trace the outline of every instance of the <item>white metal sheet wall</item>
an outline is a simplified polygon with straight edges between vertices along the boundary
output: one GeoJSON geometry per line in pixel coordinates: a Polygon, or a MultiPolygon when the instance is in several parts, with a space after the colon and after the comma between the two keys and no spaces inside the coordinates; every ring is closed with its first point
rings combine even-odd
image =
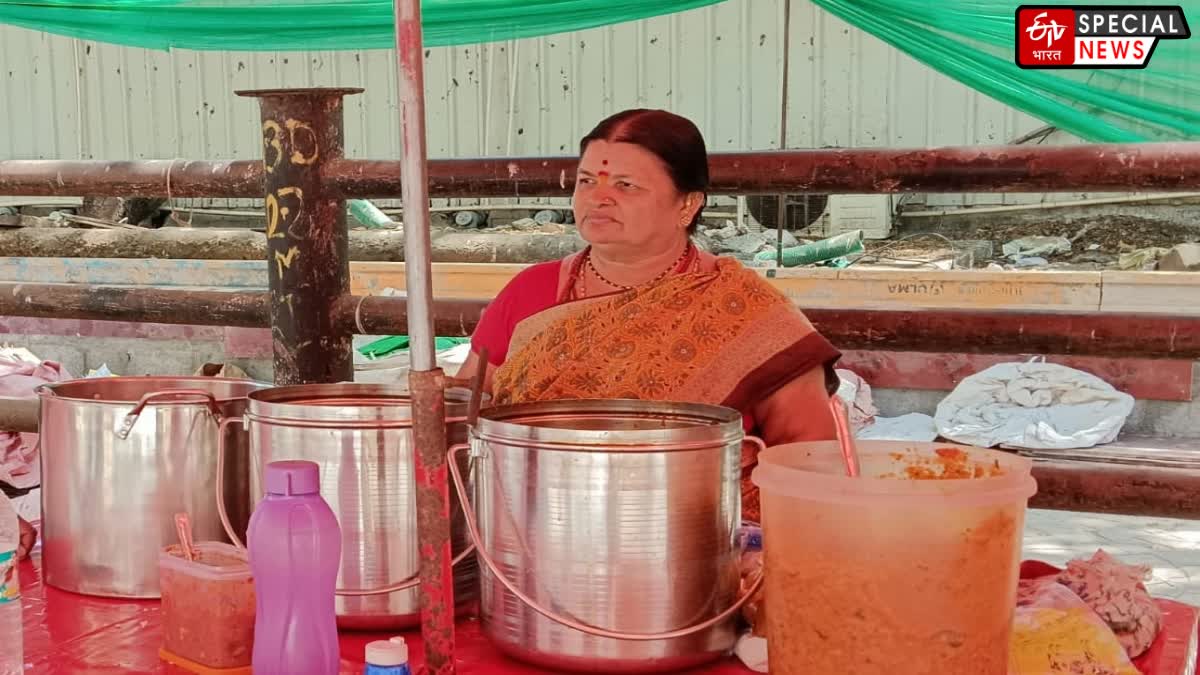
{"type": "MultiPolygon", "coordinates": [[[[782,101],[784,0],[731,0],[705,9],[605,28],[520,41],[429,49],[426,68],[429,150],[431,157],[572,153],[579,137],[607,114],[632,106],[664,107],[695,119],[714,150],[779,148],[782,101]]],[[[333,85],[365,87],[366,93],[347,100],[347,155],[357,157],[396,157],[399,153],[393,54],[389,51],[231,53],[146,51],[59,37],[0,25],[0,114],[0,157],[121,159],[189,157],[250,158],[259,156],[256,103],[232,94],[237,89],[333,85]]],[[[858,146],[913,146],[1002,143],[1041,125],[1037,121],[941,75],[804,0],[792,3],[787,147],[858,146]]],[[[963,197],[943,194],[926,200],[931,205],[962,203],[963,197]]],[[[977,203],[1012,202],[1013,196],[988,195],[967,200],[977,203]]],[[[1045,196],[1029,194],[1019,201],[1040,200],[1045,196]]]]}

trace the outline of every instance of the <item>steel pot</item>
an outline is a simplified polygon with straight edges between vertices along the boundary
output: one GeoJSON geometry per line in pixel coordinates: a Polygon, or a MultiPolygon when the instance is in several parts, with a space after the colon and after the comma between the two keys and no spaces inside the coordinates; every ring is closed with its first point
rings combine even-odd
{"type": "MultiPolygon", "coordinates": [[[[740,521],[741,415],[734,410],[713,406],[632,401],[575,401],[511,405],[484,410],[471,433],[470,454],[474,462],[476,503],[467,523],[480,561],[490,573],[482,575],[480,605],[483,634],[508,655],[555,670],[622,673],[680,671],[717,658],[734,647],[736,614],[744,600],[737,597],[740,579],[736,534],[740,521]]],[[[469,494],[459,469],[466,445],[452,449],[451,473],[460,496],[469,494]]]]}
{"type": "MultiPolygon", "coordinates": [[[[369,630],[402,629],[417,625],[420,619],[418,542],[411,398],[406,388],[388,385],[343,383],[324,385],[296,385],[266,389],[251,393],[244,420],[227,420],[227,424],[243,423],[248,433],[252,467],[251,492],[256,502],[263,497],[262,470],[268,462],[286,459],[310,460],[320,465],[321,494],[337,515],[342,534],[342,559],[337,582],[336,611],[340,628],[369,630]]],[[[455,504],[452,508],[452,549],[458,563],[454,569],[456,604],[461,608],[476,600],[478,585],[477,567],[468,542],[462,509],[455,504]]],[[[447,392],[447,439],[452,443],[466,440],[469,391],[447,392]]]]}
{"type": "MultiPolygon", "coordinates": [[[[252,381],[198,377],[111,377],[73,380],[39,386],[43,525],[43,571],[46,584],[81,594],[128,598],[159,598],[158,567],[160,549],[177,540],[173,515],[188,512],[196,540],[225,541],[225,532],[212,496],[217,479],[219,437],[230,447],[246,448],[246,438],[238,429],[222,430],[221,419],[242,415],[248,393],[264,385],[252,381]]],[[[237,451],[238,459],[225,466],[226,508],[234,532],[244,532],[250,513],[247,454],[237,451]]]]}

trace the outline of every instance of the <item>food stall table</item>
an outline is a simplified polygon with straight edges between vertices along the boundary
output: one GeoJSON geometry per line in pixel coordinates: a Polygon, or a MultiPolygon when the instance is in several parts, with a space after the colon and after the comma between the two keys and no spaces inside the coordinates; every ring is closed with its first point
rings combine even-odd
{"type": "MultiPolygon", "coordinates": [[[[23,605],[23,636],[27,672],[39,675],[144,674],[185,675],[186,671],[161,661],[157,653],[161,645],[160,602],[156,600],[121,600],[85,596],[48,587],[42,583],[40,560],[19,565],[23,605]]],[[[504,657],[482,636],[477,620],[463,620],[456,627],[456,657],[459,675],[554,675],[553,671],[531,667],[504,657]]],[[[395,634],[341,632],[341,674],[349,675],[362,673],[365,645],[370,641],[389,638],[395,634]]],[[[751,672],[734,659],[729,658],[709,667],[691,671],[696,675],[745,675],[751,672]]],[[[419,629],[414,629],[403,633],[409,647],[413,665],[422,663],[423,653],[419,629]]]]}
{"type": "MultiPolygon", "coordinates": [[[[48,587],[42,583],[40,563],[36,560],[19,565],[24,612],[23,629],[26,670],[37,675],[130,674],[181,674],[187,672],[162,662],[157,655],[161,642],[158,600],[116,600],[84,596],[48,587]]],[[[1165,627],[1151,651],[1135,662],[1145,675],[1191,675],[1195,674],[1198,610],[1192,606],[1168,600],[1158,600],[1165,613],[1165,627]]],[[[478,622],[468,619],[457,624],[456,658],[461,675],[552,675],[552,671],[530,667],[503,657],[481,635],[478,622]]],[[[365,644],[390,635],[342,632],[341,637],[341,674],[361,674],[365,644]]],[[[732,658],[691,672],[695,675],[745,675],[751,671],[732,658]]],[[[419,631],[405,633],[415,664],[421,663],[422,653],[419,631]]]]}

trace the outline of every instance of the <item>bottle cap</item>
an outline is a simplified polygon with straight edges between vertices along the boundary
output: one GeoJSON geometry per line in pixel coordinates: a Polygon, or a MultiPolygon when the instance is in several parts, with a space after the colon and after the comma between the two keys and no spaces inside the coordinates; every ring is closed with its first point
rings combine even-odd
{"type": "Polygon", "coordinates": [[[319,466],[312,461],[291,460],[271,462],[266,466],[265,481],[266,492],[273,495],[307,495],[319,493],[319,466]]]}
{"type": "Polygon", "coordinates": [[[404,665],[408,663],[408,648],[401,637],[399,644],[394,639],[386,641],[381,640],[368,643],[365,650],[365,659],[368,664],[384,667],[404,665]]]}

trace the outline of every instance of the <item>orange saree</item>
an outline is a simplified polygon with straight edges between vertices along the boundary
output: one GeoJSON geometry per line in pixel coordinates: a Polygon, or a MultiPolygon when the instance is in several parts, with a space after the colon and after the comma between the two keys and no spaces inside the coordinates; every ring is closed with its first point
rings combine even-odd
{"type": "MultiPolygon", "coordinates": [[[[732,259],[720,258],[709,269],[671,276],[651,286],[555,305],[518,323],[512,334],[507,358],[493,375],[493,403],[500,404],[583,398],[620,398],[715,404],[739,410],[751,420],[754,406],[800,375],[817,366],[830,368],[840,354],[786,297],[756,273],[732,259]]],[[[747,477],[756,460],[752,449],[743,458],[743,498],[745,517],[757,520],[757,491],[747,477]]]]}

